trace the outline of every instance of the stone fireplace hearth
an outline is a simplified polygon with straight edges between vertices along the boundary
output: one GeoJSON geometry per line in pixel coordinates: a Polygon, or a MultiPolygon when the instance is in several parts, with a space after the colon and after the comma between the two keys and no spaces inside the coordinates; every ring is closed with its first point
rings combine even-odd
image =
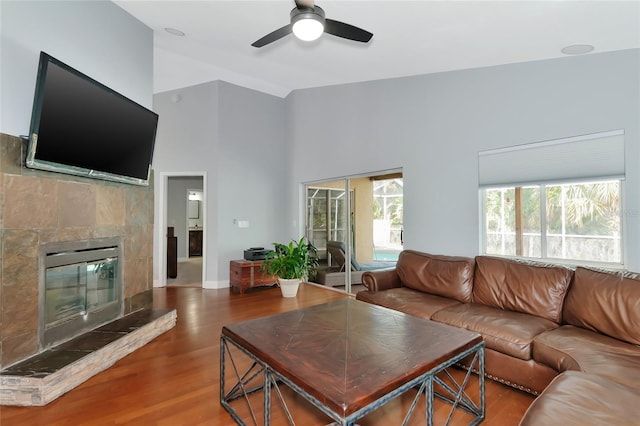
{"type": "Polygon", "coordinates": [[[122,272],[121,315],[152,306],[153,193],[153,182],[149,188],[33,170],[24,167],[25,144],[22,139],[0,133],[0,370],[41,352],[45,343],[40,339],[39,329],[44,313],[38,302],[43,295],[40,288],[40,250],[45,245],[106,239],[121,240],[122,262],[119,267],[122,272]]]}

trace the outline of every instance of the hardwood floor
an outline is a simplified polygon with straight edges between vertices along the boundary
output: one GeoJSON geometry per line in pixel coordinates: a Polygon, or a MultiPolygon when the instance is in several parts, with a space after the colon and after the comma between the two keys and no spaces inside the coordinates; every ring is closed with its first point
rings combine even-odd
{"type": "MultiPolygon", "coordinates": [[[[178,322],[174,328],[45,407],[0,407],[0,425],[45,425],[49,426],[78,425],[234,425],[233,420],[219,404],[219,341],[221,325],[309,306],[349,296],[342,293],[308,285],[302,285],[296,298],[288,299],[282,298],[278,288],[258,288],[241,295],[228,290],[204,290],[200,288],[163,288],[154,290],[154,306],[177,308],[178,322]]],[[[486,403],[487,417],[483,425],[497,426],[516,425],[533,400],[530,395],[487,380],[486,385],[486,403]]],[[[358,422],[361,426],[399,424],[411,401],[408,395],[395,400],[358,422]]],[[[330,422],[300,398],[284,391],[298,425],[322,425],[330,422]]],[[[271,419],[273,425],[287,425],[286,419],[276,411],[271,419]]],[[[436,402],[436,419],[446,417],[444,403],[436,402]]],[[[417,411],[409,425],[424,424],[424,416],[417,411]]]]}
{"type": "Polygon", "coordinates": [[[177,274],[176,278],[167,278],[166,283],[167,287],[179,286],[190,287],[202,287],[202,279],[203,257],[192,257],[185,261],[177,262],[177,274]]]}

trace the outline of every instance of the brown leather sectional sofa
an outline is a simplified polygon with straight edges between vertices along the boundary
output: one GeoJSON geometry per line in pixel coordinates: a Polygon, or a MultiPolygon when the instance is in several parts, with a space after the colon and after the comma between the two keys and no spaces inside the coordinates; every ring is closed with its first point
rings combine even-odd
{"type": "Polygon", "coordinates": [[[483,256],[473,258],[433,255],[405,249],[400,255],[395,269],[365,272],[362,279],[368,290],[357,293],[357,299],[414,315],[475,331],[483,335],[485,342],[485,374],[490,378],[538,396],[521,421],[520,426],[545,425],[640,425],[640,275],[620,272],[609,272],[581,267],[573,268],[483,256]]]}

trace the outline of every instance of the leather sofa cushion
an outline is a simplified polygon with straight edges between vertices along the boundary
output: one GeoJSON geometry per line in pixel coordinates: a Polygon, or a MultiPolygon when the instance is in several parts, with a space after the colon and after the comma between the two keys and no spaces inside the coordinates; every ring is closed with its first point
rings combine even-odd
{"type": "Polygon", "coordinates": [[[578,267],[575,272],[574,281],[566,297],[563,315],[564,322],[598,332],[640,346],[640,277],[636,274],[607,272],[578,267]]]}
{"type": "Polygon", "coordinates": [[[484,256],[477,256],[473,290],[473,302],[506,310],[514,311],[533,315],[553,321],[559,324],[561,320],[563,302],[572,277],[572,271],[566,267],[548,265],[484,256]]]}
{"type": "Polygon", "coordinates": [[[395,288],[382,291],[361,291],[357,293],[356,299],[403,312],[411,315],[428,319],[436,312],[450,306],[458,305],[461,303],[451,299],[437,296],[407,288],[395,288]]]}
{"type": "Polygon", "coordinates": [[[493,308],[485,305],[475,304],[462,304],[445,308],[433,314],[432,320],[463,328],[480,333],[483,337],[486,347],[523,360],[532,359],[532,343],[535,336],[543,332],[557,327],[557,323],[535,316],[493,308]]]}
{"type": "Polygon", "coordinates": [[[640,406],[637,394],[633,389],[600,376],[576,372],[566,372],[556,377],[539,397],[535,399],[520,422],[520,426],[575,426],[598,425],[633,426],[637,425],[640,418],[640,406]]]}
{"type": "Polygon", "coordinates": [[[581,328],[569,325],[565,325],[553,330],[541,334],[534,339],[533,348],[533,358],[537,361],[545,364],[561,372],[569,370],[574,370],[600,375],[635,388],[640,392],[640,346],[633,345],[604,335],[581,328]]]}
{"type": "Polygon", "coordinates": [[[403,286],[440,296],[451,298],[464,303],[471,301],[475,261],[471,258],[435,255],[409,250],[403,250],[400,255],[395,268],[403,286]]]}

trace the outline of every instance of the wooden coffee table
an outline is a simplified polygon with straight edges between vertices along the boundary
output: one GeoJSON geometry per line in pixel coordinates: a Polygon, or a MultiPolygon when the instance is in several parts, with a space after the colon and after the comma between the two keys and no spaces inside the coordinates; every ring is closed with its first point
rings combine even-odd
{"type": "Polygon", "coordinates": [[[425,394],[427,406],[426,424],[433,424],[433,396],[451,403],[450,419],[455,409],[462,409],[473,416],[469,424],[479,424],[485,417],[484,387],[484,344],[479,334],[439,323],[418,318],[372,304],[351,299],[342,299],[337,301],[289,312],[229,325],[222,327],[220,363],[220,402],[238,424],[245,424],[230,403],[239,399],[244,400],[254,424],[258,424],[256,412],[249,402],[249,395],[255,392],[263,392],[263,422],[270,425],[271,399],[274,390],[292,425],[294,423],[279,388],[282,383],[288,386],[340,425],[354,425],[355,421],[411,388],[420,389],[405,419],[409,419],[419,399],[425,394]],[[466,357],[473,358],[471,365],[479,374],[477,382],[479,388],[476,401],[469,397],[466,387],[470,382],[471,368],[460,385],[445,370],[466,357]],[[233,358],[239,354],[252,360],[242,373],[233,358]],[[232,368],[235,372],[233,383],[226,385],[225,376],[232,368]],[[438,384],[439,393],[434,393],[434,383],[438,384]],[[443,374],[449,378],[445,381],[440,378],[443,374]]]}

